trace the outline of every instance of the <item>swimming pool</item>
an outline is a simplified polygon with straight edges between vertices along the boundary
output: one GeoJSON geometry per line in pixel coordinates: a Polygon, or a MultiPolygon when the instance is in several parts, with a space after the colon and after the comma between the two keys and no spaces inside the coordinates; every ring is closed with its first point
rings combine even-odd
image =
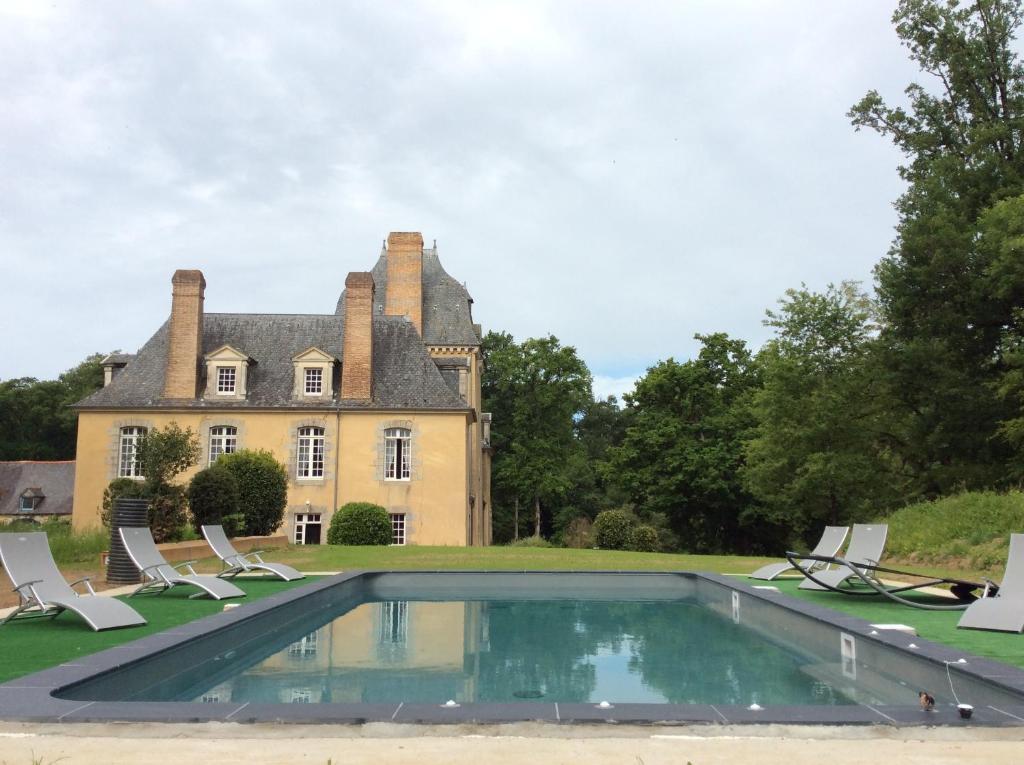
{"type": "Polygon", "coordinates": [[[1024,671],[891,631],[722,576],[690,573],[558,572],[360,572],[328,578],[0,686],[0,719],[94,720],[359,722],[578,721],[747,723],[798,722],[910,725],[1024,725],[1024,671]],[[953,693],[976,708],[970,722],[958,718],[953,693]],[[924,713],[916,700],[920,689],[936,698],[936,711],[924,713]]]}

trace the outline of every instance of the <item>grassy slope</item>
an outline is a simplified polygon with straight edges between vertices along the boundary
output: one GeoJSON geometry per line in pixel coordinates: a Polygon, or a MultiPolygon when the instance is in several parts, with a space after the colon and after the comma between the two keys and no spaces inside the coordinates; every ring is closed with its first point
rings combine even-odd
{"type": "Polygon", "coordinates": [[[1024,533],[1024,492],[1013,491],[1003,494],[992,492],[971,492],[908,506],[883,519],[889,526],[886,560],[900,560],[912,564],[936,566],[950,573],[985,574],[997,580],[1001,578],[1007,555],[1010,533],[1024,533]]]}

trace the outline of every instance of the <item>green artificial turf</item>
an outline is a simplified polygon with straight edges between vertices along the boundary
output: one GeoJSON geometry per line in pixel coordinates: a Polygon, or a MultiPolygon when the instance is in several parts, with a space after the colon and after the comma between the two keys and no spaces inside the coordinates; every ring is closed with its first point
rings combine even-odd
{"type": "Polygon", "coordinates": [[[234,582],[247,593],[247,598],[216,601],[206,598],[188,599],[197,590],[192,586],[179,586],[158,595],[142,595],[132,598],[121,597],[149,622],[142,626],[95,632],[77,615],[66,611],[54,618],[18,619],[0,627],[0,683],[150,635],[178,625],[222,611],[226,603],[243,603],[308,583],[312,578],[290,582],[266,579],[249,579],[235,578],[234,582]]]}
{"type": "MultiPolygon", "coordinates": [[[[880,595],[860,596],[797,589],[800,579],[780,579],[770,582],[784,593],[837,611],[841,611],[874,623],[894,623],[910,625],[916,629],[922,638],[961,649],[966,653],[1024,667],[1024,634],[958,629],[956,625],[963,611],[931,611],[898,604],[880,595]]],[[[753,579],[744,581],[755,583],[753,579]]]]}

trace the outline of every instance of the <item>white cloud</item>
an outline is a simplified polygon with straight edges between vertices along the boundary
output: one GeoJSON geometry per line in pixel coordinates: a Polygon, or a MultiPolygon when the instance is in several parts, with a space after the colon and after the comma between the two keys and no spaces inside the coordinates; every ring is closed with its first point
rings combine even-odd
{"type": "Polygon", "coordinates": [[[477,321],[520,338],[550,333],[578,349],[606,391],[620,395],[628,373],[670,356],[683,360],[696,351],[695,332],[726,331],[757,346],[767,335],[760,318],[788,286],[865,279],[892,239],[897,156],[881,137],[853,132],[844,113],[870,87],[897,98],[913,74],[889,22],[893,3],[807,0],[679,3],[507,2],[482,4],[465,0],[437,4],[209,3],[108,3],[6,4],[0,46],[0,266],[9,290],[0,313],[5,342],[0,377],[52,376],[93,351],[134,350],[163,322],[169,309],[169,278],[177,267],[205,270],[209,311],[332,311],[347,272],[371,267],[389,230],[419,230],[437,244],[451,275],[470,284],[477,321]]]}
{"type": "Polygon", "coordinates": [[[603,400],[609,396],[615,396],[621,406],[623,399],[623,394],[632,393],[637,382],[643,373],[635,374],[617,377],[611,377],[603,375],[593,375],[593,393],[596,400],[603,400]]]}

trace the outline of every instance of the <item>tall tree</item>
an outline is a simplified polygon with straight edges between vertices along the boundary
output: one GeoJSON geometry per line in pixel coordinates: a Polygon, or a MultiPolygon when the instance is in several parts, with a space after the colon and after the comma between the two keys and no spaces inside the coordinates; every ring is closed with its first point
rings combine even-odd
{"type": "Polygon", "coordinates": [[[789,538],[818,535],[823,524],[843,525],[868,518],[891,501],[895,478],[885,457],[885,436],[881,428],[886,401],[870,363],[875,327],[873,304],[849,281],[820,294],[805,290],[788,290],[777,312],[769,311],[766,324],[776,329],[776,336],[758,354],[763,370],[763,388],[754,395],[754,411],[758,425],[746,447],[745,485],[759,501],[749,512],[788,532],[789,538]]]}
{"type": "Polygon", "coordinates": [[[61,460],[74,459],[77,435],[77,413],[71,408],[73,404],[103,386],[103,370],[99,363],[103,354],[93,354],[76,366],[61,374],[57,380],[37,380],[33,378],[20,378],[0,382],[0,460],[61,460]]]}
{"type": "Polygon", "coordinates": [[[510,334],[490,332],[483,341],[485,368],[483,386],[484,405],[493,413],[492,437],[495,453],[492,483],[497,528],[506,525],[510,507],[529,506],[535,536],[540,536],[545,523],[550,524],[552,503],[560,501],[572,485],[570,468],[579,445],[574,433],[574,422],[592,398],[590,372],[571,346],[563,346],[554,336],[532,338],[517,344],[510,334]]]}
{"type": "Polygon", "coordinates": [[[637,384],[635,392],[625,396],[629,421],[621,447],[611,449],[611,469],[641,512],[664,513],[684,549],[697,552],[748,549],[757,542],[741,528],[740,512],[751,500],[740,483],[739,472],[743,459],[743,441],[753,423],[750,407],[750,395],[759,385],[759,372],[744,342],[719,333],[695,336],[703,344],[697,358],[682,364],[670,359],[653,366],[637,384]]]}
{"type": "Polygon", "coordinates": [[[997,394],[998,381],[1007,370],[1002,341],[1021,299],[1021,272],[1012,273],[1013,289],[991,290],[993,252],[980,245],[980,220],[986,210],[1002,200],[1024,193],[1024,71],[1014,48],[1014,37],[1023,17],[1019,0],[901,0],[893,17],[898,34],[910,56],[931,79],[931,89],[915,82],[906,88],[907,106],[889,106],[876,91],[871,91],[849,112],[854,125],[888,136],[907,158],[899,171],[909,186],[896,205],[899,213],[898,235],[888,255],[875,269],[883,320],[881,373],[897,396],[893,444],[903,465],[914,471],[918,490],[932,495],[959,486],[986,486],[1004,481],[1011,452],[1005,440],[993,437],[1010,412],[1008,401],[997,394]]]}

